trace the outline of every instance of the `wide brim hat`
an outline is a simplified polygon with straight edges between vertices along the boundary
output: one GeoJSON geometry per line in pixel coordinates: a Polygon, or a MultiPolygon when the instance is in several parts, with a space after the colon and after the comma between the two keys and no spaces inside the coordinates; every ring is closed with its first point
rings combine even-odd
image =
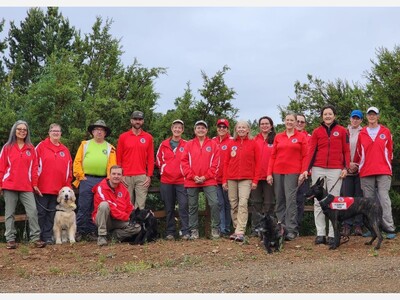
{"type": "Polygon", "coordinates": [[[88,126],[88,132],[93,135],[92,132],[95,127],[101,127],[105,129],[106,133],[105,137],[107,137],[111,134],[111,130],[106,124],[104,121],[105,120],[97,120],[96,122],[88,126]]]}

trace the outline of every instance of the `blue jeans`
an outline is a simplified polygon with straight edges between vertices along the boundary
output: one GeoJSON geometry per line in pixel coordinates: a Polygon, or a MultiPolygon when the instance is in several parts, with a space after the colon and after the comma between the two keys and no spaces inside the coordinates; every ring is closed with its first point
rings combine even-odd
{"type": "Polygon", "coordinates": [[[220,232],[223,234],[230,234],[231,230],[231,209],[227,191],[226,191],[222,188],[222,184],[218,184],[217,188],[217,192],[218,202],[220,214],[220,232]]]}
{"type": "Polygon", "coordinates": [[[53,229],[55,213],[56,208],[57,204],[57,195],[43,194],[43,197],[35,195],[37,203],[38,219],[39,224],[41,231],[40,237],[42,241],[46,241],[53,240],[53,229]]]}
{"type": "Polygon", "coordinates": [[[87,180],[80,181],[79,190],[78,205],[76,217],[77,219],[77,232],[81,234],[95,233],[98,229],[92,220],[92,214],[94,207],[94,195],[92,191],[93,187],[100,182],[103,178],[99,177],[95,177],[87,176],[87,180]]]}
{"type": "Polygon", "coordinates": [[[178,209],[181,226],[182,235],[189,234],[189,222],[188,203],[188,199],[187,192],[183,185],[184,184],[170,184],[160,183],[160,194],[163,201],[164,201],[166,214],[166,235],[175,235],[176,231],[175,220],[175,205],[178,201],[178,209]]]}

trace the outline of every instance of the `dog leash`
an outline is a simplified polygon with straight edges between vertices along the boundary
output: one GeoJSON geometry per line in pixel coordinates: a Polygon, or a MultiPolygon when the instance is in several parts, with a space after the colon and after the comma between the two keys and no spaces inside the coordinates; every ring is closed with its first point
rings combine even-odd
{"type": "Polygon", "coordinates": [[[331,192],[334,188],[340,179],[342,179],[340,176],[339,177],[329,191],[328,194],[332,193],[331,192]]]}

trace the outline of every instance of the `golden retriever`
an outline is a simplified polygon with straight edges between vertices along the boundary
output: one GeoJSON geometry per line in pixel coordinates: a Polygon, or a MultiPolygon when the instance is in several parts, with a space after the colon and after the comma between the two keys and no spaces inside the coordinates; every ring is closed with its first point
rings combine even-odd
{"type": "Polygon", "coordinates": [[[57,199],[58,204],[56,208],[56,212],[54,220],[53,233],[56,244],[61,244],[68,241],[68,239],[70,243],[75,243],[75,236],[77,227],[76,224],[76,215],[74,211],[76,208],[76,203],[75,205],[76,197],[74,192],[69,186],[65,186],[60,189],[57,199]]]}

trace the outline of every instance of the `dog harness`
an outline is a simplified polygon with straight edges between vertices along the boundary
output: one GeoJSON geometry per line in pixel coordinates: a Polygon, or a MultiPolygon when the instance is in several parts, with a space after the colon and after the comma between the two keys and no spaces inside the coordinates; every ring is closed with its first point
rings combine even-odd
{"type": "Polygon", "coordinates": [[[354,198],[352,197],[335,197],[333,201],[329,205],[331,209],[336,210],[347,210],[354,202],[354,198]]]}

